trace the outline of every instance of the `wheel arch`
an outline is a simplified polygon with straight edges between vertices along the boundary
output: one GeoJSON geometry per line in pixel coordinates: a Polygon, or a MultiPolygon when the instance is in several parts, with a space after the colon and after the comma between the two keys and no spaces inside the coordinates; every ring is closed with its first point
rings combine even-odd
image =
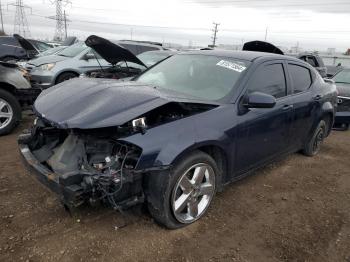
{"type": "Polygon", "coordinates": [[[57,83],[58,85],[57,80],[61,75],[62,75],[66,73],[70,73],[75,74],[78,78],[80,74],[80,73],[76,71],[75,71],[72,69],[68,70],[63,71],[56,75],[54,82],[56,86],[57,83]]]}
{"type": "Polygon", "coordinates": [[[327,136],[329,135],[332,129],[332,127],[334,123],[334,119],[335,115],[334,110],[335,110],[333,104],[329,102],[327,102],[322,105],[322,114],[319,121],[322,120],[328,120],[328,125],[327,136]]]}
{"type": "Polygon", "coordinates": [[[16,88],[12,85],[8,83],[4,82],[1,82],[0,80],[0,89],[2,89],[10,93],[15,96],[16,94],[16,88]]]}
{"type": "Polygon", "coordinates": [[[184,150],[174,158],[170,165],[172,165],[176,164],[179,161],[184,157],[194,151],[200,151],[205,153],[212,157],[216,163],[218,168],[220,172],[218,175],[219,177],[218,182],[218,190],[221,191],[224,184],[225,184],[225,180],[223,179],[227,178],[228,170],[228,157],[223,147],[213,141],[209,141],[204,143],[203,143],[192,146],[184,150]]]}

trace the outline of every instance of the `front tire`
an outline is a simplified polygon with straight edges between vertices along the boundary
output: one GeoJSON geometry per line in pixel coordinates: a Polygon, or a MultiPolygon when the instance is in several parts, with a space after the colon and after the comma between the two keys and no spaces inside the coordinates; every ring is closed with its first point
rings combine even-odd
{"type": "Polygon", "coordinates": [[[4,90],[0,90],[0,135],[5,135],[11,132],[18,124],[21,119],[21,109],[20,105],[15,97],[10,93],[4,90]]]}
{"type": "Polygon", "coordinates": [[[320,150],[324,140],[327,135],[327,131],[328,129],[326,121],[322,120],[321,120],[314,131],[312,135],[310,140],[308,141],[304,147],[303,152],[306,156],[314,156],[318,154],[320,150]]]}
{"type": "Polygon", "coordinates": [[[201,151],[195,151],[178,161],[174,166],[171,172],[165,173],[151,174],[147,182],[147,201],[150,213],[158,223],[170,229],[174,229],[183,227],[196,221],[202,217],[206,212],[216,192],[217,174],[219,174],[218,168],[213,158],[207,154],[201,151]]]}

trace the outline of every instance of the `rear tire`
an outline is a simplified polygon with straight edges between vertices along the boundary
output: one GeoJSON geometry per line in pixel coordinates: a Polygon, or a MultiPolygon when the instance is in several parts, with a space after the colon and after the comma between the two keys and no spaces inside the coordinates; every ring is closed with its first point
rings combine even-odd
{"type": "Polygon", "coordinates": [[[10,93],[4,90],[0,90],[0,135],[5,135],[11,132],[18,124],[21,119],[21,107],[19,103],[15,97],[10,93]]]}
{"type": "Polygon", "coordinates": [[[315,129],[312,135],[310,140],[308,141],[304,147],[303,152],[306,156],[314,156],[318,154],[320,150],[322,144],[324,140],[327,135],[327,131],[328,129],[327,124],[325,120],[321,120],[315,129]]]}
{"type": "Polygon", "coordinates": [[[56,84],[58,84],[68,80],[74,78],[78,77],[78,75],[74,73],[70,72],[66,72],[64,73],[63,73],[57,77],[56,84]]]}
{"type": "Polygon", "coordinates": [[[213,158],[207,154],[201,151],[195,151],[176,162],[172,170],[165,173],[156,173],[150,174],[146,183],[146,192],[148,208],[150,213],[156,222],[170,229],[175,229],[183,227],[196,221],[202,217],[206,212],[216,192],[216,182],[219,171],[217,166],[213,158]]]}

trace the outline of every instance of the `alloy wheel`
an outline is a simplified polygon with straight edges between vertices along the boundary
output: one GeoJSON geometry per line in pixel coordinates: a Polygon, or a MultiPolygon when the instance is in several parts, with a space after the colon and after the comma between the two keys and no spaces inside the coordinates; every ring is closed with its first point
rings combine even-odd
{"type": "Polygon", "coordinates": [[[0,98],[0,129],[3,129],[8,126],[11,122],[13,118],[13,112],[12,108],[8,102],[0,98]]]}
{"type": "Polygon", "coordinates": [[[174,188],[172,195],[172,208],[175,218],[181,223],[191,223],[200,218],[205,212],[209,206],[215,192],[215,174],[213,169],[210,165],[202,163],[194,165],[181,175],[174,188]]]}

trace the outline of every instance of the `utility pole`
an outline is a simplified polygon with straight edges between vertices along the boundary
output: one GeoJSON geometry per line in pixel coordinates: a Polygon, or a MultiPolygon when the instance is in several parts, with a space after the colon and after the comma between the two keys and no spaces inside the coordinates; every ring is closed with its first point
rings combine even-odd
{"type": "Polygon", "coordinates": [[[266,43],[268,32],[268,27],[266,27],[265,36],[265,41],[266,43]]]}
{"type": "Polygon", "coordinates": [[[3,17],[2,11],[2,7],[1,0],[0,1],[0,16],[1,22],[0,20],[1,24],[1,32],[5,33],[4,32],[3,17]]]}
{"type": "Polygon", "coordinates": [[[215,48],[216,44],[218,30],[218,26],[221,24],[213,22],[214,28],[212,31],[213,31],[212,41],[213,40],[211,47],[214,48],[215,48]]]}
{"type": "Polygon", "coordinates": [[[25,12],[25,8],[29,8],[31,11],[31,7],[27,6],[26,7],[23,3],[23,0],[16,0],[16,2],[14,3],[8,4],[16,7],[15,15],[14,28],[14,33],[18,34],[24,37],[29,37],[30,35],[30,33],[28,23],[25,12]]]}
{"type": "Polygon", "coordinates": [[[69,0],[51,0],[51,3],[56,5],[56,15],[48,18],[56,20],[56,25],[54,39],[56,41],[63,41],[67,35],[67,23],[65,11],[63,13],[62,10],[62,6],[71,3],[71,1],[69,0]]]}

